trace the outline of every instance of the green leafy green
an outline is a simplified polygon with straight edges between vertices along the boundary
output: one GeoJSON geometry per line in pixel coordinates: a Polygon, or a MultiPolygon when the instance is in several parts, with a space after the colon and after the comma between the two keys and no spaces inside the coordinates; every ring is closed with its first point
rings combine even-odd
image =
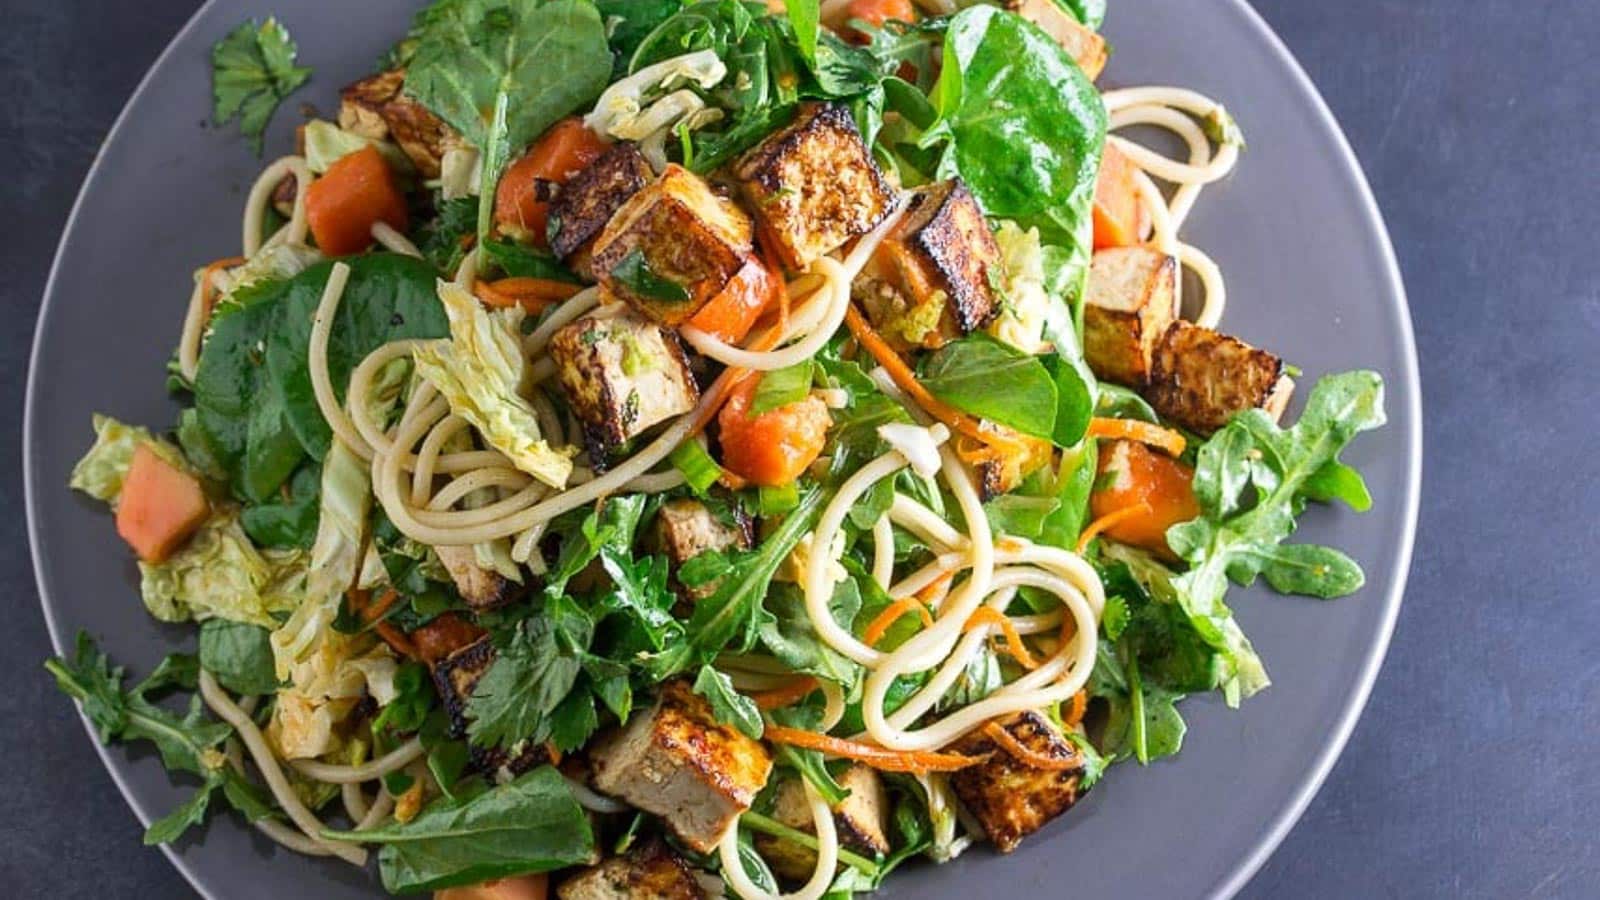
{"type": "Polygon", "coordinates": [[[760,710],[752,699],[736,690],[728,676],[708,664],[701,666],[693,684],[694,692],[707,700],[715,717],[719,722],[730,725],[752,739],[759,739],[763,733],[763,723],[760,710]]]}
{"type": "Polygon", "coordinates": [[[195,657],[175,654],[166,658],[148,678],[129,689],[123,687],[123,668],[114,667],[86,633],[79,633],[73,659],[52,658],[44,664],[60,690],[79,702],[102,743],[147,741],[154,745],[167,771],[189,773],[203,780],[195,794],[168,815],[152,823],[145,835],[146,845],[172,842],[192,825],[202,824],[217,787],[224,788],[224,797],[252,821],[270,812],[253,786],[229,769],[219,747],[233,732],[227,724],[205,718],[199,696],[192,697],[185,713],[180,716],[153,703],[152,696],[172,689],[194,690],[199,667],[195,657]]]}
{"type": "Polygon", "coordinates": [[[497,642],[495,661],[476,685],[467,704],[468,733],[473,743],[482,746],[510,746],[526,738],[540,743],[551,735],[553,713],[572,691],[581,670],[581,661],[574,647],[564,645],[558,629],[549,618],[537,616],[523,620],[503,642],[497,642]]]}
{"type": "Polygon", "coordinates": [[[234,622],[219,618],[207,620],[201,626],[198,644],[199,665],[213,674],[221,685],[237,693],[248,695],[274,694],[280,684],[274,673],[274,659],[267,629],[253,624],[234,622]]]}
{"type": "Polygon", "coordinates": [[[490,239],[482,246],[489,260],[508,277],[528,277],[576,283],[580,279],[551,255],[527,246],[500,239],[490,239]]]}
{"type": "Polygon", "coordinates": [[[762,373],[749,409],[749,415],[758,415],[804,399],[810,393],[813,377],[814,365],[811,360],[805,360],[791,366],[762,373]]]}
{"type": "Polygon", "coordinates": [[[724,475],[724,471],[702,444],[695,440],[689,440],[682,443],[671,452],[669,459],[673,466],[684,475],[686,483],[692,492],[698,496],[704,496],[724,475]]]}
{"type": "Polygon", "coordinates": [[[318,498],[320,487],[320,465],[308,460],[299,467],[280,490],[280,496],[247,506],[241,512],[240,521],[245,531],[257,546],[285,549],[309,549],[315,534],[318,520],[318,498]]]}
{"type": "Polygon", "coordinates": [[[587,862],[595,852],[594,836],[588,818],[558,771],[548,765],[475,795],[435,800],[413,820],[356,832],[324,831],[325,838],[381,844],[379,870],[384,888],[393,893],[423,892],[526,873],[548,871],[587,862]]]}
{"type": "Polygon", "coordinates": [[[1054,431],[1058,400],[1055,382],[1041,360],[982,333],[977,333],[945,345],[925,358],[918,379],[935,397],[962,410],[1035,437],[1050,439],[1054,431]]]}
{"type": "Polygon", "coordinates": [[[295,65],[297,46],[276,18],[269,17],[260,23],[252,19],[240,24],[214,46],[212,52],[213,119],[219,125],[237,117],[244,136],[250,139],[257,154],[262,150],[264,132],[277,105],[310,77],[311,69],[295,65]]]}
{"type": "Polygon", "coordinates": [[[634,294],[640,297],[672,303],[686,302],[691,298],[688,290],[680,283],[657,274],[651,269],[642,251],[636,247],[610,270],[610,275],[634,294]]]}
{"type": "Polygon", "coordinates": [[[1092,29],[1098,30],[1103,23],[1107,9],[1107,0],[1054,0],[1071,12],[1078,21],[1092,29]]]}
{"type": "Polygon", "coordinates": [[[464,258],[469,241],[476,233],[479,199],[473,195],[438,201],[435,216],[424,223],[418,230],[417,247],[440,274],[452,277],[464,258]]]}
{"type": "Polygon", "coordinates": [[[479,241],[487,239],[496,183],[510,157],[561,118],[591,103],[605,88],[613,68],[604,25],[596,6],[584,0],[554,0],[538,4],[496,0],[454,0],[432,6],[425,21],[419,21],[415,47],[407,67],[405,90],[459,132],[481,152],[482,188],[478,222],[479,241]]]}
{"type": "Polygon", "coordinates": [[[918,140],[924,149],[944,145],[937,175],[961,175],[988,216],[1013,220],[1024,228],[1037,227],[1045,243],[1063,247],[1070,255],[1069,285],[1079,285],[1086,275],[1092,240],[1091,204],[1108,118],[1097,91],[1062,47],[1032,23],[1015,14],[982,4],[963,9],[947,22],[941,75],[932,95],[939,117],[918,140]]]}

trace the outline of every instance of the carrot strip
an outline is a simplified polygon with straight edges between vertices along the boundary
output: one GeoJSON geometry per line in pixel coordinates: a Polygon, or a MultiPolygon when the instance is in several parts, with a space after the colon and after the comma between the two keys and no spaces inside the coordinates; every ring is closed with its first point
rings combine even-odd
{"type": "Polygon", "coordinates": [[[1106,514],[1090,523],[1079,536],[1075,549],[1076,553],[1083,554],[1092,540],[1108,529],[1123,521],[1139,515],[1148,514],[1151,510],[1147,503],[1138,503],[1106,514]]]}
{"type": "Polygon", "coordinates": [[[1087,690],[1079,690],[1070,700],[1071,705],[1062,716],[1063,724],[1069,727],[1076,725],[1081,722],[1087,710],[1087,690]]]}
{"type": "Polygon", "coordinates": [[[917,596],[903,598],[892,603],[876,616],[867,626],[862,635],[862,640],[869,646],[875,646],[891,626],[907,612],[916,611],[925,627],[932,627],[933,619],[928,609],[917,596]]]}
{"type": "Polygon", "coordinates": [[[375,632],[394,650],[404,656],[412,658],[417,658],[416,648],[404,633],[387,621],[380,621],[374,627],[375,632]]]}
{"type": "Polygon", "coordinates": [[[1186,445],[1183,435],[1173,430],[1139,420],[1095,417],[1090,422],[1087,434],[1091,437],[1129,439],[1154,446],[1174,457],[1181,455],[1186,445]]]}
{"type": "Polygon", "coordinates": [[[817,678],[810,676],[799,676],[783,686],[765,691],[750,693],[750,697],[756,704],[758,708],[764,711],[786,707],[798,702],[819,688],[817,678]]]}
{"type": "Polygon", "coordinates": [[[559,766],[562,760],[562,753],[553,741],[546,741],[544,747],[549,758],[551,764],[559,766]]]}
{"type": "Polygon", "coordinates": [[[568,299],[582,290],[582,286],[565,282],[528,277],[509,277],[492,281],[476,280],[473,293],[488,306],[500,308],[520,306],[532,314],[538,314],[554,303],[568,299]]]}
{"type": "Polygon", "coordinates": [[[881,335],[876,332],[852,303],[846,310],[846,324],[861,346],[866,349],[889,374],[894,383],[928,413],[954,430],[984,444],[1004,450],[1013,450],[1020,446],[995,429],[984,429],[981,420],[954,408],[934,397],[916,378],[915,374],[909,366],[881,335]]]}
{"type": "Polygon", "coordinates": [[[361,611],[363,621],[370,622],[381,619],[399,598],[399,594],[394,589],[389,589],[372,604],[361,611]]]}
{"type": "Polygon", "coordinates": [[[988,625],[998,626],[1003,632],[1008,653],[1023,667],[1030,670],[1038,667],[1039,663],[1029,652],[1011,620],[1003,614],[991,607],[981,605],[964,624],[962,629],[963,633],[988,625]]]}
{"type": "Polygon", "coordinates": [[[867,763],[871,767],[885,771],[918,773],[956,771],[983,762],[986,757],[919,751],[894,751],[877,746],[768,723],[765,727],[764,738],[770,742],[817,750],[829,755],[853,759],[867,763]]]}
{"type": "Polygon", "coordinates": [[[205,266],[201,274],[202,298],[202,307],[208,317],[217,298],[212,284],[215,274],[225,268],[241,265],[247,261],[243,256],[233,256],[216,260],[205,266]]]}
{"type": "Polygon", "coordinates": [[[1031,768],[1053,771],[1061,771],[1077,767],[1082,763],[1075,753],[1065,757],[1059,757],[1042,753],[1026,746],[997,722],[991,721],[982,728],[983,733],[997,744],[1009,755],[1021,763],[1031,768]]]}

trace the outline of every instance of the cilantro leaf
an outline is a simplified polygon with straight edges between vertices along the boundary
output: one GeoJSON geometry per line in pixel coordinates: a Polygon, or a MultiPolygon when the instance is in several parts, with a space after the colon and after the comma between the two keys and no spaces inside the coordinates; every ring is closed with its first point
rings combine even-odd
{"type": "Polygon", "coordinates": [[[214,119],[219,126],[237,116],[242,134],[251,140],[256,154],[261,154],[265,129],[278,104],[310,78],[311,68],[295,65],[297,46],[280,23],[270,17],[258,24],[254,19],[241,23],[212,48],[214,119]]]}

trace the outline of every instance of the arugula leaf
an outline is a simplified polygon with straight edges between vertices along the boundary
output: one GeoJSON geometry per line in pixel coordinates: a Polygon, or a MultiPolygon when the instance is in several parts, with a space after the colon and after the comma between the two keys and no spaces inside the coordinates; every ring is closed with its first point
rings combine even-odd
{"type": "Polygon", "coordinates": [[[258,24],[254,19],[241,23],[212,48],[213,120],[219,125],[238,117],[242,134],[251,140],[256,154],[261,154],[265,130],[278,104],[310,78],[311,68],[295,66],[297,46],[276,18],[269,17],[258,24]]]}
{"type": "Polygon", "coordinates": [[[248,695],[274,694],[280,685],[274,670],[274,659],[267,629],[253,624],[236,622],[221,618],[211,618],[202,623],[198,643],[199,665],[213,674],[221,685],[237,693],[248,695]]]}
{"type": "Polygon", "coordinates": [[[435,217],[421,226],[417,244],[423,255],[443,276],[452,277],[465,256],[468,237],[476,234],[479,199],[473,195],[438,201],[435,217]]]}
{"type": "Polygon", "coordinates": [[[226,799],[253,818],[259,818],[260,807],[252,803],[249,786],[229,770],[219,746],[232,734],[231,726],[204,717],[200,697],[192,697],[185,713],[181,716],[154,704],[150,695],[173,689],[194,690],[199,667],[194,657],[180,654],[169,655],[147,679],[128,690],[123,687],[124,669],[113,667],[86,632],[79,632],[73,660],[52,657],[44,664],[60,690],[79,702],[102,743],[148,741],[155,746],[167,771],[191,773],[203,779],[197,792],[170,814],[153,823],[144,836],[147,845],[173,841],[193,825],[203,823],[214,790],[224,786],[226,799]]]}
{"type": "Polygon", "coordinates": [[[616,60],[611,77],[613,81],[627,74],[629,63],[638,47],[653,30],[683,8],[684,0],[594,0],[606,25],[608,40],[616,60]]]}
{"type": "Polygon", "coordinates": [[[729,676],[707,664],[702,665],[693,684],[693,691],[707,700],[717,721],[730,725],[752,739],[760,739],[764,731],[761,711],[752,699],[736,690],[729,676]]]}
{"type": "MultiPolygon", "coordinates": [[[[853,661],[829,647],[816,632],[806,608],[803,594],[797,585],[785,582],[772,585],[763,603],[769,616],[758,625],[761,644],[790,671],[825,678],[848,689],[860,678],[860,667],[853,661]]],[[[852,572],[852,577],[837,585],[830,601],[830,610],[836,621],[848,628],[857,618],[863,603],[857,572],[852,572]]],[[[854,561],[847,558],[847,568],[854,561]]]]}
{"type": "Polygon", "coordinates": [[[507,783],[468,797],[437,799],[411,821],[355,832],[324,831],[323,838],[380,843],[379,870],[384,888],[392,893],[423,892],[521,874],[548,871],[587,862],[596,854],[591,823],[558,771],[545,765],[507,783]]]}

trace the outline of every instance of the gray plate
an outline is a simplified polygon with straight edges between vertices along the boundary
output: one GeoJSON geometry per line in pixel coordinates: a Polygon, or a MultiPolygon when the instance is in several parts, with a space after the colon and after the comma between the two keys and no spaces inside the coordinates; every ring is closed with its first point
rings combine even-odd
{"type": "MultiPolygon", "coordinates": [[[[1372,686],[1398,610],[1410,558],[1420,478],[1420,404],[1411,325],[1391,247],[1368,187],[1341,133],[1307,78],[1266,25],[1240,0],[1117,0],[1108,33],[1116,52],[1106,84],[1170,83],[1195,87],[1227,103],[1251,141],[1238,173],[1205,193],[1185,233],[1221,264],[1232,290],[1224,327],[1317,375],[1355,367],[1378,369],[1388,381],[1391,423],[1357,442],[1346,457],[1366,473],[1376,504],[1368,515],[1319,508],[1305,516],[1303,539],[1342,546],[1367,568],[1369,583],[1358,595],[1330,603],[1235,590],[1232,604],[1274,677],[1274,687],[1232,712],[1210,697],[1187,702],[1188,743],[1178,758],[1146,768],[1120,765],[1073,812],[1005,858],[981,849],[944,868],[918,867],[892,880],[892,897],[987,896],[996,884],[1083,896],[1188,897],[1229,895],[1253,874],[1304,809],[1343,746],[1372,686]]],[[[310,87],[280,110],[266,144],[270,153],[290,146],[296,106],[307,100],[332,111],[338,87],[366,73],[381,51],[404,30],[414,1],[213,0],[185,26],[139,87],[103,147],[66,228],[42,306],[30,374],[25,425],[27,507],[39,592],[57,651],[86,627],[114,659],[143,674],[165,653],[190,646],[190,629],[155,624],[137,602],[137,571],[103,509],[65,489],[69,468],[89,443],[92,411],[159,426],[174,421],[177,409],[162,390],[163,367],[176,341],[194,266],[236,252],[243,195],[262,164],[230,127],[209,129],[209,46],[250,14],[276,13],[299,42],[302,62],[316,68],[310,87]]],[[[379,892],[375,878],[342,864],[308,860],[274,848],[232,817],[222,816],[200,836],[163,849],[194,886],[207,897],[367,897],[379,892]]],[[[141,822],[161,816],[183,798],[151,753],[114,748],[101,755],[141,822]]]]}

